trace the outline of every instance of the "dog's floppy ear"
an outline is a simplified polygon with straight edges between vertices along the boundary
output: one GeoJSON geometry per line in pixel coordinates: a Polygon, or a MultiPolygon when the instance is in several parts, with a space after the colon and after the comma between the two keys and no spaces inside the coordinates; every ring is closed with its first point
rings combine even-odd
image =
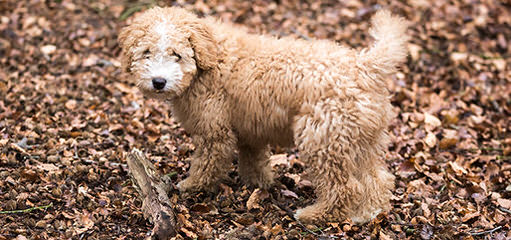
{"type": "Polygon", "coordinates": [[[129,25],[131,26],[124,27],[121,31],[118,37],[118,43],[121,48],[121,62],[122,70],[127,73],[131,73],[131,67],[133,55],[131,49],[137,44],[137,40],[144,36],[145,32],[136,25],[129,25]]]}
{"type": "Polygon", "coordinates": [[[190,42],[195,53],[195,57],[198,67],[204,70],[208,70],[216,65],[218,60],[218,51],[216,42],[212,34],[210,29],[205,25],[199,22],[186,24],[190,32],[190,42]]]}
{"type": "Polygon", "coordinates": [[[128,53],[123,49],[121,53],[121,65],[122,71],[124,71],[126,73],[131,73],[131,69],[132,59],[131,54],[128,53]]]}

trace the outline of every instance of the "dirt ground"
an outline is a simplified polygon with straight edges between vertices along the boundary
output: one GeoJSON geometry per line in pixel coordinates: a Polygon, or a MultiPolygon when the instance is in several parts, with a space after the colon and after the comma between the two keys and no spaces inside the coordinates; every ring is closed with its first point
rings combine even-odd
{"type": "Polygon", "coordinates": [[[157,168],[177,183],[186,176],[190,155],[194,150],[189,137],[174,119],[166,103],[145,98],[120,72],[119,49],[116,39],[119,30],[141,11],[155,5],[180,5],[201,15],[212,15],[247,27],[250,32],[282,36],[290,35],[305,39],[327,39],[356,48],[367,46],[371,40],[367,35],[368,19],[378,9],[386,7],[412,21],[409,61],[388,82],[397,116],[390,127],[392,140],[386,160],[396,179],[392,210],[361,226],[354,225],[349,221],[329,223],[323,226],[305,225],[296,222],[291,214],[297,209],[313,202],[314,194],[311,184],[302,174],[305,168],[298,153],[292,149],[274,149],[272,160],[277,179],[276,186],[268,190],[251,189],[241,185],[233,164],[230,181],[222,184],[220,193],[181,195],[174,189],[169,194],[180,223],[177,239],[476,239],[511,239],[511,221],[511,0],[477,0],[297,1],[285,0],[168,2],[96,0],[38,0],[28,1],[0,0],[0,239],[140,239],[146,236],[153,226],[143,218],[140,200],[130,181],[124,153],[133,148],[141,149],[157,168]]]}

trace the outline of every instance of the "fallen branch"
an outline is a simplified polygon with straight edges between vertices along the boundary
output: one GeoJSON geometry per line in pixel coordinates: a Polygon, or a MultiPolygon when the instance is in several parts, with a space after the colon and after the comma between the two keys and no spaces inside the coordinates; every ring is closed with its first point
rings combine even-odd
{"type": "Polygon", "coordinates": [[[176,235],[176,218],[171,206],[169,204],[170,202],[167,195],[169,185],[165,182],[165,178],[156,170],[151,162],[144,156],[142,152],[137,149],[133,149],[127,156],[127,161],[130,175],[134,186],[139,193],[142,201],[142,210],[144,214],[144,217],[154,224],[150,239],[168,239],[171,237],[176,235]]]}
{"type": "Polygon", "coordinates": [[[22,210],[16,210],[4,211],[0,211],[0,214],[7,214],[24,213],[28,213],[35,210],[44,210],[53,206],[53,203],[50,203],[50,204],[43,206],[34,207],[22,210]]]}
{"type": "Polygon", "coordinates": [[[491,234],[496,231],[501,229],[502,227],[503,226],[499,226],[495,228],[490,230],[479,232],[470,232],[470,235],[474,236],[478,236],[482,235],[491,234]]]}

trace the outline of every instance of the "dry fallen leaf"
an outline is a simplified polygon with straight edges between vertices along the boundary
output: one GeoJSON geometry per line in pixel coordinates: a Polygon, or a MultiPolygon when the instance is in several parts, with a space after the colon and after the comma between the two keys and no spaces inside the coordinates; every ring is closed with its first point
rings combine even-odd
{"type": "Polygon", "coordinates": [[[448,149],[456,146],[457,142],[457,139],[455,138],[444,138],[440,140],[439,147],[441,149],[448,149]]]}
{"type": "Polygon", "coordinates": [[[265,195],[262,189],[256,188],[252,193],[247,201],[246,206],[247,204],[247,209],[250,210],[255,208],[259,209],[262,207],[259,205],[260,201],[265,197],[263,196],[268,194],[266,193],[265,195]]]}
{"type": "Polygon", "coordinates": [[[392,240],[392,238],[386,234],[385,235],[384,231],[380,231],[379,234],[379,239],[382,240],[392,240]]]}
{"type": "Polygon", "coordinates": [[[206,213],[210,212],[210,209],[208,205],[203,203],[197,203],[193,205],[190,208],[191,211],[195,212],[206,213]]]}
{"type": "Polygon", "coordinates": [[[467,53],[455,52],[453,53],[451,53],[450,58],[451,60],[457,64],[458,64],[463,61],[466,61],[467,57],[468,59],[468,55],[467,53]]]}
{"type": "Polygon", "coordinates": [[[497,199],[497,202],[500,206],[509,210],[511,210],[511,200],[502,198],[498,198],[500,199],[497,199]]]}
{"type": "Polygon", "coordinates": [[[426,135],[426,136],[424,140],[424,141],[428,147],[432,148],[436,146],[437,142],[437,138],[436,138],[435,134],[434,134],[430,132],[426,135]]]}
{"type": "Polygon", "coordinates": [[[42,163],[37,165],[37,168],[44,171],[51,172],[59,170],[59,167],[58,167],[51,163],[45,164],[47,163],[42,163]]]}
{"type": "Polygon", "coordinates": [[[270,164],[271,166],[284,165],[288,165],[289,163],[288,159],[286,154],[275,154],[270,157],[270,164]]]}
{"type": "Polygon", "coordinates": [[[469,213],[465,214],[461,220],[463,221],[461,222],[466,222],[480,216],[480,213],[478,212],[471,212],[473,213],[469,213]]]}
{"type": "Polygon", "coordinates": [[[288,197],[296,198],[296,199],[300,198],[298,196],[295,192],[288,190],[282,189],[284,190],[281,190],[282,195],[288,197]]]}
{"type": "Polygon", "coordinates": [[[449,162],[448,164],[457,176],[462,176],[460,175],[466,174],[468,173],[466,169],[458,164],[457,162],[449,162]]]}
{"type": "Polygon", "coordinates": [[[41,52],[43,52],[43,53],[48,55],[53,54],[56,50],[56,46],[54,45],[45,45],[41,47],[41,52]]]}
{"type": "Polygon", "coordinates": [[[65,107],[70,110],[74,110],[77,106],[77,101],[73,99],[72,99],[70,100],[69,100],[65,103],[65,107]]]}
{"type": "Polygon", "coordinates": [[[424,121],[426,125],[426,127],[430,129],[431,130],[436,128],[440,126],[441,126],[441,121],[435,116],[428,113],[424,113],[424,121]]]}

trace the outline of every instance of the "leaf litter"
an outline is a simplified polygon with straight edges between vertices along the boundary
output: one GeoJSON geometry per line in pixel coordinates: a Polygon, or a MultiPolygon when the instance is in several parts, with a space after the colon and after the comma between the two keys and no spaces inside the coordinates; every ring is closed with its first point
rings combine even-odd
{"type": "Polygon", "coordinates": [[[91,1],[7,1],[0,3],[0,227],[0,239],[123,238],[144,238],[151,228],[141,212],[141,203],[129,180],[124,153],[135,147],[144,150],[156,167],[175,183],[184,178],[194,148],[188,135],[174,120],[166,103],[144,98],[123,76],[119,68],[117,37],[119,30],[137,14],[150,6],[180,5],[201,15],[210,15],[245,26],[250,32],[268,34],[280,37],[289,35],[304,39],[327,39],[356,48],[366,47],[370,40],[367,34],[368,20],[377,9],[388,8],[410,20],[410,56],[406,64],[388,82],[397,116],[390,126],[392,140],[386,159],[391,170],[397,176],[392,210],[361,226],[353,225],[350,221],[329,223],[325,226],[302,225],[292,218],[293,211],[313,202],[313,189],[304,171],[307,167],[295,150],[274,149],[272,163],[276,176],[276,186],[268,190],[252,189],[242,185],[233,165],[230,181],[220,185],[219,194],[201,193],[181,196],[176,190],[169,192],[169,198],[176,211],[180,225],[178,239],[253,239],[368,239],[509,239],[511,230],[511,82],[511,2],[491,0],[475,1],[357,1],[213,1],[141,2],[105,0],[91,1]]]}

